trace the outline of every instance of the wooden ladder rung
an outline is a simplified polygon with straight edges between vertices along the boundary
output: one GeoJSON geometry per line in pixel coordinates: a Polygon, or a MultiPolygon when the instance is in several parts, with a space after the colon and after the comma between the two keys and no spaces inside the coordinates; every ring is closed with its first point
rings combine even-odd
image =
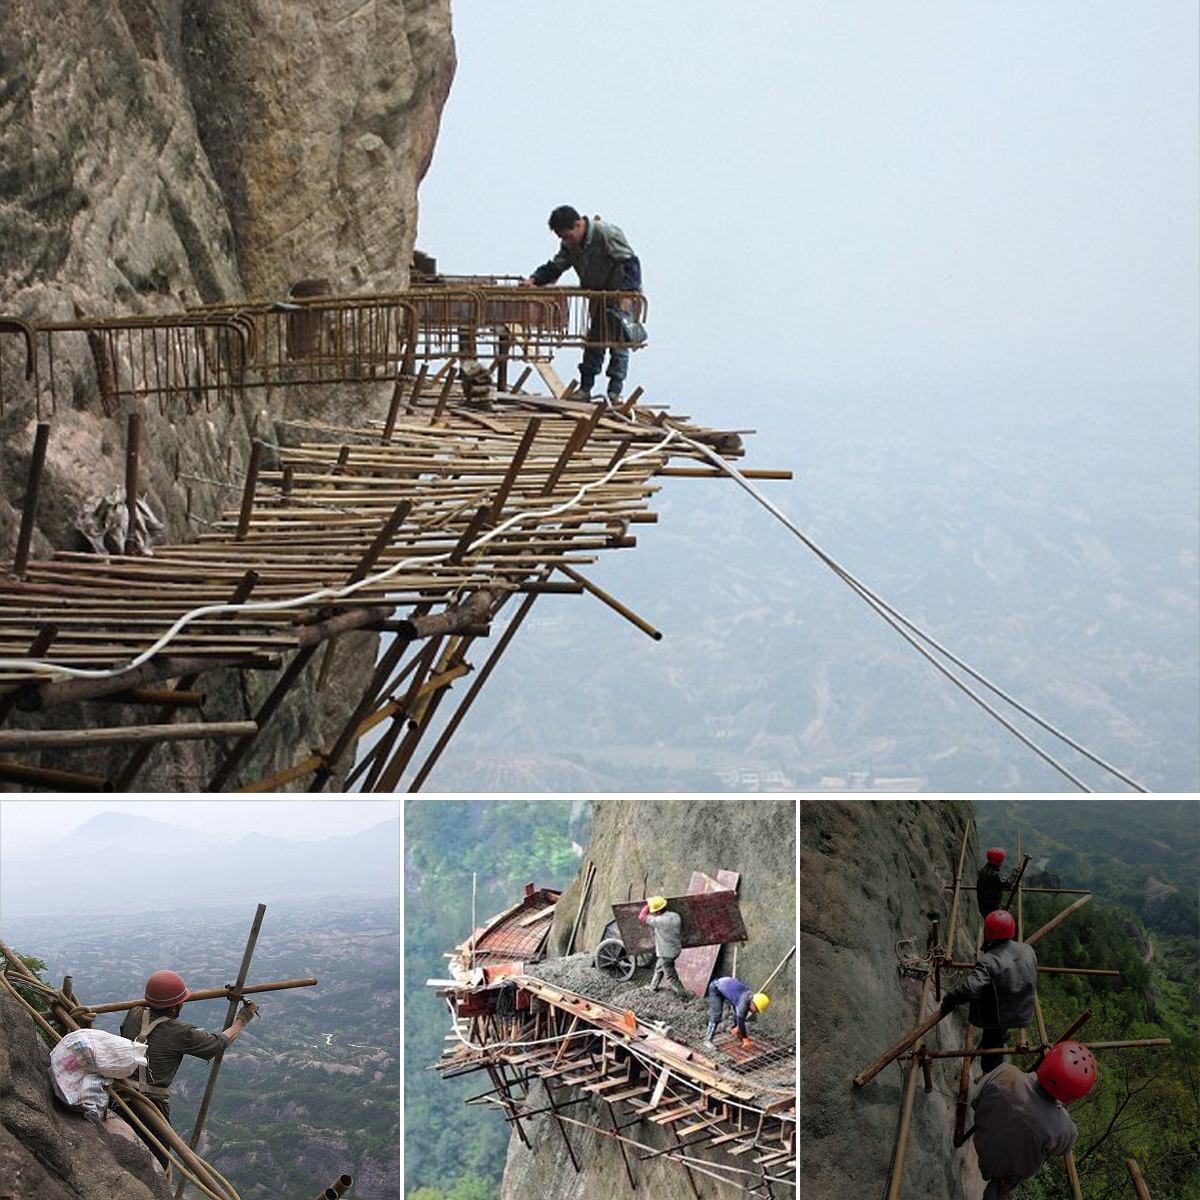
{"type": "Polygon", "coordinates": [[[629,1087],[624,1091],[608,1096],[603,1097],[610,1103],[615,1103],[619,1101],[628,1101],[637,1096],[645,1096],[650,1094],[650,1087],[644,1084],[629,1087]]]}

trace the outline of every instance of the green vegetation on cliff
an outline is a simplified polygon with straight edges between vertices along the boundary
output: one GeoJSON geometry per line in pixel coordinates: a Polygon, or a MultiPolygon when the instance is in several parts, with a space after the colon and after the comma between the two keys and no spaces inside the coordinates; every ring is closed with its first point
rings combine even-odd
{"type": "Polygon", "coordinates": [[[475,1076],[444,1081],[428,1067],[439,1057],[450,1022],[443,1002],[425,985],[426,979],[447,977],[445,954],[471,933],[472,874],[477,875],[476,923],[516,903],[526,882],[542,887],[564,887],[579,870],[578,846],[586,843],[590,806],[581,800],[408,800],[405,805],[405,1008],[405,1195],[408,1200],[491,1200],[499,1193],[510,1129],[493,1111],[462,1105],[465,1098],[480,1089],[475,1076]]]}

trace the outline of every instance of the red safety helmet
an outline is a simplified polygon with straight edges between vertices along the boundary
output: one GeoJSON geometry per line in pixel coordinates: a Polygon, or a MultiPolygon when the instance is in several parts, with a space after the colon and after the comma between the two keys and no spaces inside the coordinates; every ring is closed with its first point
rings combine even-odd
{"type": "Polygon", "coordinates": [[[1006,856],[1006,852],[1001,848],[997,847],[987,849],[987,859],[989,863],[998,866],[1003,862],[1006,856]]]}
{"type": "Polygon", "coordinates": [[[144,999],[151,1007],[163,1009],[182,1003],[188,999],[190,992],[181,976],[172,970],[161,970],[152,974],[146,984],[144,999]]]}
{"type": "Polygon", "coordinates": [[[985,919],[985,935],[989,941],[1008,939],[1013,938],[1015,933],[1015,922],[1011,913],[1003,909],[991,912],[985,919]]]}
{"type": "Polygon", "coordinates": [[[1072,1040],[1056,1044],[1046,1055],[1036,1072],[1039,1081],[1046,1091],[1065,1105],[1084,1097],[1095,1083],[1096,1069],[1093,1053],[1085,1046],[1072,1040]]]}

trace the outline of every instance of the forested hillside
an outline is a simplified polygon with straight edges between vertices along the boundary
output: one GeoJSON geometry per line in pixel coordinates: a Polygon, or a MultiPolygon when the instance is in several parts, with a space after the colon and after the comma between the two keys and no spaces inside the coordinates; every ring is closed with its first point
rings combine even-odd
{"type": "MultiPolygon", "coordinates": [[[[1094,1013],[1076,1037],[1087,1042],[1171,1038],[1171,1047],[1099,1050],[1097,1083],[1089,1095],[1069,1110],[1081,1133],[1075,1152],[1083,1194],[1091,1199],[1132,1195],[1124,1160],[1135,1157],[1155,1200],[1191,1200],[1200,1194],[1200,1028],[1198,891],[1200,887],[1200,803],[1192,800],[975,802],[982,844],[1003,846],[1015,863],[1017,830],[1022,834],[1022,853],[1034,855],[1029,869],[1042,871],[1030,884],[1091,889],[1094,897],[1036,945],[1041,965],[1121,971],[1121,978],[1040,975],[1038,991],[1048,1035],[1054,1039],[1089,1007],[1094,1013]]],[[[1021,1188],[1027,1200],[1070,1200],[1062,1159],[1050,1159],[1049,1169],[1021,1188]]],[[[1026,935],[1042,926],[1077,897],[1030,894],[1024,898],[1022,910],[1026,935]]]]}
{"type": "Polygon", "coordinates": [[[586,843],[591,808],[587,800],[538,800],[408,800],[405,805],[405,979],[404,983],[405,1069],[405,1195],[408,1200],[488,1200],[497,1195],[509,1138],[509,1126],[488,1108],[466,1107],[461,1102],[479,1088],[473,1077],[444,1081],[427,1067],[439,1057],[450,1025],[445,1006],[424,983],[448,975],[444,955],[471,933],[472,875],[476,875],[477,924],[516,902],[525,883],[562,888],[579,869],[579,846],[586,843]]]}

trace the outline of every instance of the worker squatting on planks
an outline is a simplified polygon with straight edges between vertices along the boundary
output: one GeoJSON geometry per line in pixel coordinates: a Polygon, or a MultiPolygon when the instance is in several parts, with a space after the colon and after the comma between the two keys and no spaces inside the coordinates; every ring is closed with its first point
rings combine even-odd
{"type": "MultiPolygon", "coordinates": [[[[256,1002],[245,1000],[230,1026],[219,1033],[209,1033],[178,1019],[183,1004],[191,994],[181,976],[171,970],[161,970],[152,974],[147,982],[144,994],[145,1004],[132,1008],[121,1024],[121,1034],[133,1042],[147,1044],[147,1064],[125,1081],[146,1097],[170,1121],[169,1088],[185,1054],[206,1060],[213,1059],[235,1041],[258,1010],[256,1002]]],[[[148,1142],[156,1156],[166,1166],[165,1158],[159,1149],[148,1142]]]]}
{"type": "Polygon", "coordinates": [[[682,919],[679,913],[666,911],[667,901],[664,896],[654,896],[649,898],[638,915],[638,919],[654,930],[656,960],[649,987],[651,991],[657,991],[661,981],[665,979],[674,994],[684,999],[690,998],[678,975],[675,963],[682,950],[682,919]]]}
{"type": "Polygon", "coordinates": [[[1006,1180],[1011,1184],[1036,1176],[1047,1156],[1066,1156],[1073,1148],[1079,1131],[1063,1107],[1088,1094],[1096,1079],[1095,1061],[1089,1048],[1070,1040],[1053,1046],[1036,1070],[1027,1073],[1012,1064],[1003,1064],[983,1077],[972,1104],[976,1114],[975,1137],[976,1150],[982,1174],[989,1182],[981,1200],[997,1200],[999,1180],[1006,1180]]]}

